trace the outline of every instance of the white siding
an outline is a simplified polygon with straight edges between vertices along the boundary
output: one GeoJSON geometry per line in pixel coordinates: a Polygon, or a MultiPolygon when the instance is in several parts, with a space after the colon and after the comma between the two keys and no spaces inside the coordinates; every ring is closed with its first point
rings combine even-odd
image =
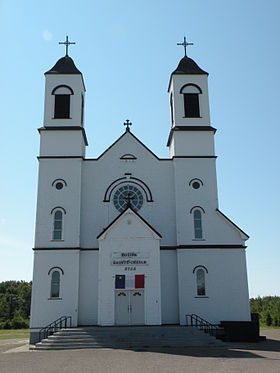
{"type": "Polygon", "coordinates": [[[161,293],[162,315],[162,324],[175,324],[179,323],[179,313],[178,286],[178,282],[177,259],[177,254],[176,250],[160,250],[161,268],[161,293]]]}
{"type": "Polygon", "coordinates": [[[97,324],[98,304],[98,261],[99,251],[80,251],[80,268],[79,291],[79,302],[78,325],[93,325],[97,324]]]}

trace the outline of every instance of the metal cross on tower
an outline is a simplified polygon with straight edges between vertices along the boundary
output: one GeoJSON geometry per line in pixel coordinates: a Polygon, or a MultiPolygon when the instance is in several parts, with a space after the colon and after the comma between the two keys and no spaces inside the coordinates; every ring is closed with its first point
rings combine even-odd
{"type": "Polygon", "coordinates": [[[130,131],[130,128],[129,128],[132,124],[127,118],[126,122],[122,123],[124,124],[125,127],[126,125],[126,131],[130,131]]]}
{"type": "Polygon", "coordinates": [[[186,49],[188,45],[193,45],[193,43],[188,43],[185,36],[184,35],[184,39],[183,43],[178,43],[176,44],[184,47],[185,58],[187,56],[186,49]]]}
{"type": "Polygon", "coordinates": [[[66,56],[68,56],[68,49],[69,45],[73,44],[77,44],[74,42],[70,42],[68,39],[68,35],[66,35],[66,41],[64,42],[59,42],[59,44],[61,44],[65,45],[66,49],[66,56]]]}

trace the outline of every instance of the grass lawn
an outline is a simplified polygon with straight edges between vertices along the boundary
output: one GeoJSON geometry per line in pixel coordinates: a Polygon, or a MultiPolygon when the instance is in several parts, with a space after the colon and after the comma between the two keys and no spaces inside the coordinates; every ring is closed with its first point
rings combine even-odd
{"type": "Polygon", "coordinates": [[[16,329],[12,330],[0,329],[0,340],[9,339],[24,339],[29,338],[29,329],[16,329]]]}
{"type": "Polygon", "coordinates": [[[261,324],[260,329],[263,330],[269,330],[276,329],[280,329],[280,326],[268,326],[264,325],[263,327],[261,324]]]}

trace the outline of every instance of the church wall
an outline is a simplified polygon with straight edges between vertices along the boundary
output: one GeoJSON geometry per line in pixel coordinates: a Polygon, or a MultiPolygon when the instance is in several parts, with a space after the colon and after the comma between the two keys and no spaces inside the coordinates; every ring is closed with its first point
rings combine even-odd
{"type": "Polygon", "coordinates": [[[161,250],[160,253],[161,287],[161,294],[162,316],[162,324],[175,324],[179,323],[179,309],[178,286],[178,281],[177,258],[177,250],[161,250]]]}
{"type": "Polygon", "coordinates": [[[85,155],[85,151],[84,140],[82,135],[82,131],[74,130],[70,131],[62,130],[42,130],[40,138],[40,156],[79,156],[83,157],[85,155]]]}
{"type": "Polygon", "coordinates": [[[144,202],[144,204],[139,212],[156,230],[162,234],[162,239],[161,244],[166,245],[174,245],[176,242],[176,235],[174,203],[174,189],[172,161],[168,160],[164,161],[160,161],[143,148],[139,143],[128,135],[124,138],[98,160],[90,161],[85,161],[83,165],[82,197],[81,236],[81,243],[82,247],[98,247],[96,236],[113,220],[119,215],[119,211],[113,206],[113,202],[103,202],[105,192],[111,183],[120,178],[125,176],[125,173],[131,173],[131,176],[141,180],[150,188],[154,202],[144,202]],[[138,158],[133,161],[124,161],[119,159],[125,153],[132,153],[138,158]]]}
{"type": "Polygon", "coordinates": [[[79,267],[79,250],[44,250],[42,251],[35,251],[34,256],[34,266],[32,292],[32,299],[30,325],[31,333],[36,334],[41,328],[46,326],[50,323],[62,316],[72,316],[72,322],[73,326],[77,325],[78,305],[79,267]],[[60,279],[60,291],[59,298],[50,298],[51,294],[51,274],[50,270],[54,267],[58,267],[62,269],[63,273],[59,270],[61,274],[60,279]]]}
{"type": "Polygon", "coordinates": [[[245,244],[241,237],[239,231],[219,216],[216,211],[218,207],[218,202],[216,178],[216,159],[174,159],[174,177],[176,201],[177,242],[178,245],[193,244],[245,244]],[[195,239],[194,234],[194,218],[191,209],[196,206],[202,207],[202,229],[203,235],[202,239],[195,239]],[[203,185],[198,189],[193,189],[189,182],[195,178],[201,179],[203,185]]]}
{"type": "Polygon", "coordinates": [[[170,148],[171,148],[170,157],[177,156],[213,156],[215,152],[214,151],[214,145],[213,132],[209,131],[175,131],[174,130],[170,148]]]}
{"type": "Polygon", "coordinates": [[[80,263],[79,298],[78,321],[78,325],[93,325],[97,324],[98,310],[98,269],[99,253],[96,249],[96,251],[80,251],[80,263]]]}
{"type": "Polygon", "coordinates": [[[180,308],[180,324],[186,324],[185,315],[194,313],[212,323],[218,323],[222,320],[239,321],[250,321],[249,299],[247,281],[245,249],[200,249],[186,250],[178,250],[178,272],[179,286],[180,308]],[[203,266],[207,269],[206,278],[206,296],[197,296],[196,287],[196,274],[192,272],[196,266],[203,266]]]}
{"type": "Polygon", "coordinates": [[[38,195],[35,242],[35,247],[80,247],[79,237],[80,233],[80,212],[81,190],[81,159],[41,159],[39,170],[38,195]],[[54,215],[51,211],[57,207],[62,207],[67,214],[63,214],[63,221],[62,240],[53,240],[52,236],[54,215]],[[52,183],[57,179],[64,179],[67,185],[62,189],[58,191],[52,183]]]}

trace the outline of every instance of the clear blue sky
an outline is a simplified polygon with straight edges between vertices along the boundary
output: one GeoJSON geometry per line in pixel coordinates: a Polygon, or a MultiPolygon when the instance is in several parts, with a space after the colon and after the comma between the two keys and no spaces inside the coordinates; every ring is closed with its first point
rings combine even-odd
{"type": "Polygon", "coordinates": [[[280,43],[280,0],[240,0],[230,1],[216,0],[130,1],[126,0],[90,1],[24,1],[0,0],[1,68],[1,125],[0,142],[1,164],[0,203],[0,281],[12,279],[32,280],[33,245],[38,164],[39,138],[37,128],[43,125],[44,74],[64,53],[63,47],[58,45],[67,32],[76,45],[71,47],[70,52],[77,66],[83,73],[87,90],[86,101],[86,130],[89,142],[87,157],[96,157],[124,132],[123,123],[128,117],[133,123],[132,132],[160,157],[168,156],[167,139],[169,131],[169,105],[167,91],[169,77],[183,55],[182,47],[175,46],[186,34],[189,41],[194,42],[187,54],[209,73],[209,90],[212,125],[218,129],[216,135],[217,171],[220,209],[251,236],[248,242],[247,257],[250,295],[280,295],[279,192],[279,131],[280,43]]]}

